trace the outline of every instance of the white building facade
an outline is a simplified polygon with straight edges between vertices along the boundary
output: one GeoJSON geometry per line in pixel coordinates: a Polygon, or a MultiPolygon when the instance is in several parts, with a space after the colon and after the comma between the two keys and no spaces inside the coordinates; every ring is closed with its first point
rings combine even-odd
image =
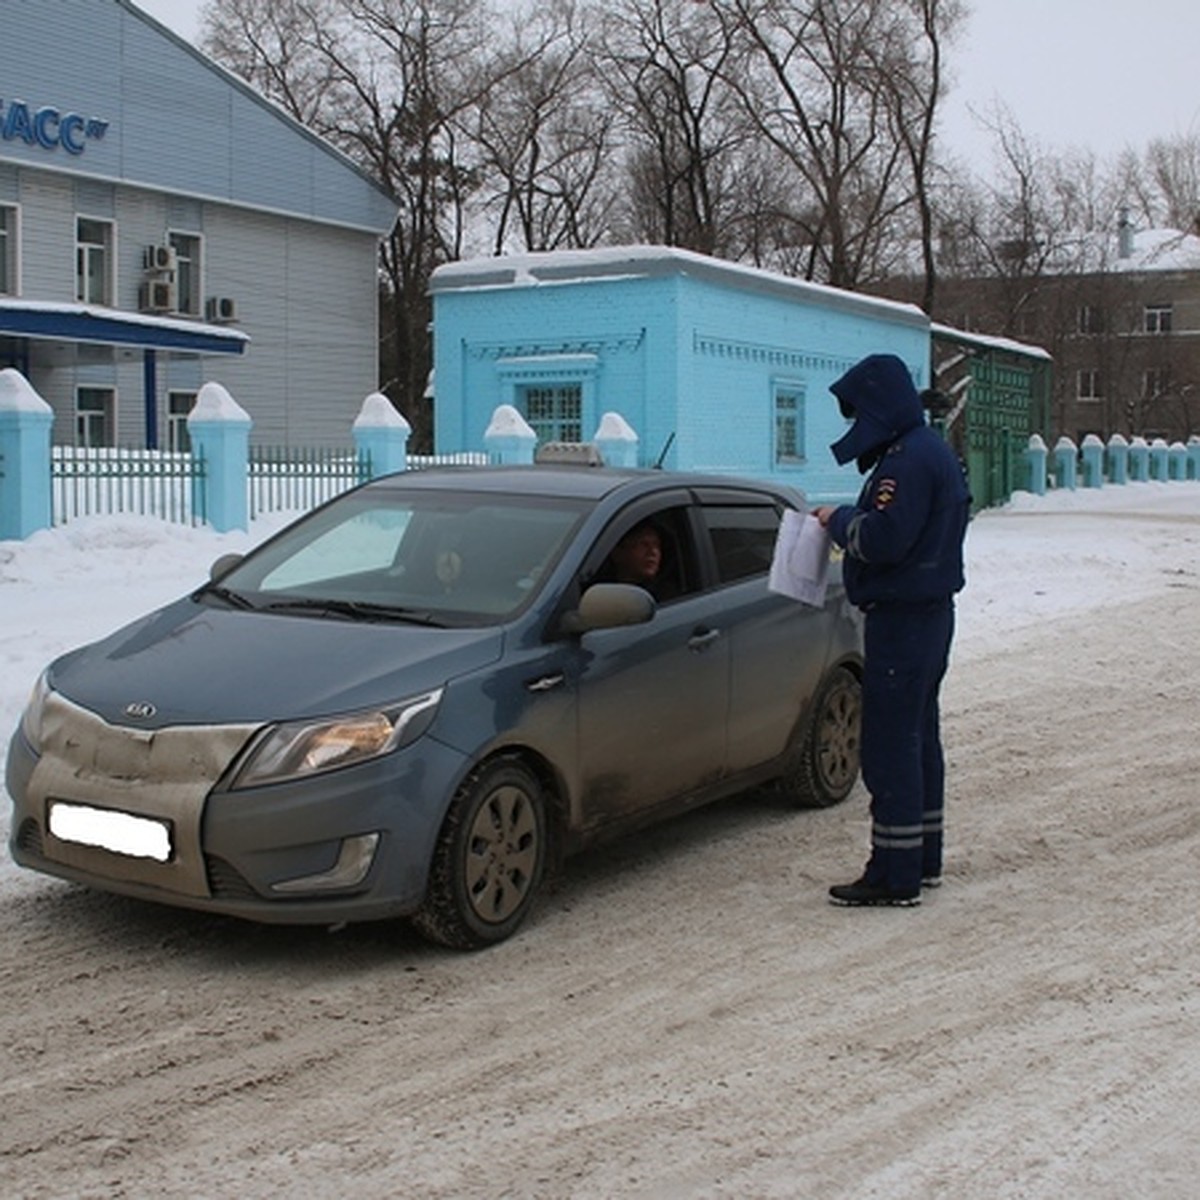
{"type": "Polygon", "coordinates": [[[127,0],[5,0],[0,13],[0,368],[16,367],[53,409],[55,444],[185,447],[186,416],[203,382],[221,382],[252,417],[254,442],[276,445],[342,444],[364,397],[378,387],[378,247],[397,217],[396,202],[346,158],[127,0]]]}

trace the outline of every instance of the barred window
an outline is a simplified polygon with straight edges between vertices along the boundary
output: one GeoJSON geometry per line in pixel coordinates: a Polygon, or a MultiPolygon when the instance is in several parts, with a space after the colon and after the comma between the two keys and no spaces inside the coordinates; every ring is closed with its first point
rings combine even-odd
{"type": "Polygon", "coordinates": [[[524,387],[522,396],[525,419],[537,435],[539,444],[552,441],[578,442],[582,440],[582,386],[577,383],[524,387]]]}
{"type": "Polygon", "coordinates": [[[802,386],[781,384],[776,386],[774,399],[775,435],[774,458],[776,466],[798,466],[804,463],[806,455],[804,438],[805,394],[802,386]]]}

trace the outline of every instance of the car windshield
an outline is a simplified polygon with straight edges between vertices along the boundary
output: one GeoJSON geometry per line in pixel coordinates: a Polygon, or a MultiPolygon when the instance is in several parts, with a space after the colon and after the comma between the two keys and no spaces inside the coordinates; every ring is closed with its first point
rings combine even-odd
{"type": "Polygon", "coordinates": [[[562,553],[585,510],[582,505],[565,500],[412,490],[363,489],[332,503],[271,540],[201,593],[215,602],[261,610],[314,614],[337,619],[389,620],[437,625],[495,623],[512,617],[536,595],[543,579],[562,553]]]}

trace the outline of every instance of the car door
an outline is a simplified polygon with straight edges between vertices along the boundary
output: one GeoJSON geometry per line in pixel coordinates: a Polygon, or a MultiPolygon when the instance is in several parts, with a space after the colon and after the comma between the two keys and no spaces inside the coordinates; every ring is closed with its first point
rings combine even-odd
{"type": "MultiPolygon", "coordinates": [[[[720,777],[725,765],[729,667],[729,638],[720,602],[702,588],[687,504],[676,504],[654,512],[664,532],[664,598],[648,624],[586,633],[578,643],[577,700],[580,793],[584,828],[592,829],[648,810],[695,791],[720,777]]],[[[600,544],[611,544],[647,514],[643,508],[623,514],[606,532],[600,544]]]]}
{"type": "Polygon", "coordinates": [[[828,656],[832,618],[828,612],[768,591],[767,578],[783,509],[776,497],[747,491],[707,489],[699,493],[698,513],[704,532],[697,538],[702,551],[710,550],[717,582],[715,596],[723,614],[730,658],[730,674],[727,770],[736,774],[772,760],[783,752],[804,708],[818,686],[828,656]]]}

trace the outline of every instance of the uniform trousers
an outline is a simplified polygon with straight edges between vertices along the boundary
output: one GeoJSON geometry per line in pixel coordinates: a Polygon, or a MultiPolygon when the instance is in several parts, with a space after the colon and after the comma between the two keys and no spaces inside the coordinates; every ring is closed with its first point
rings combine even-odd
{"type": "Polygon", "coordinates": [[[867,609],[864,628],[864,666],[861,760],[863,779],[871,798],[871,854],[863,877],[866,883],[905,893],[918,891],[922,878],[940,875],[942,869],[945,766],[940,736],[939,691],[946,671],[954,627],[953,598],[919,604],[879,604],[867,609]]]}

